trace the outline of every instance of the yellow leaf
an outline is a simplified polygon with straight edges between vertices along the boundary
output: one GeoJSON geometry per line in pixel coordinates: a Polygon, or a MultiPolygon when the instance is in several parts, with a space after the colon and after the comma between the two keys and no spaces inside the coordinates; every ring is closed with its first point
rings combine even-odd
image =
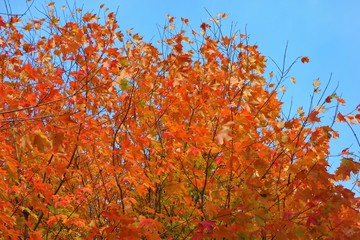
{"type": "Polygon", "coordinates": [[[37,147],[39,151],[44,151],[48,148],[51,147],[51,143],[48,139],[46,135],[39,131],[37,131],[34,133],[33,140],[33,146],[35,146],[37,147]]]}
{"type": "Polygon", "coordinates": [[[316,87],[320,86],[320,81],[321,80],[317,79],[313,82],[313,86],[316,87]]]}
{"type": "Polygon", "coordinates": [[[126,47],[129,48],[131,48],[133,44],[129,41],[126,42],[126,47]]]}
{"type": "Polygon", "coordinates": [[[126,32],[128,35],[132,35],[133,28],[129,28],[131,29],[127,29],[126,32]]]}
{"type": "Polygon", "coordinates": [[[133,39],[135,43],[138,43],[144,38],[138,34],[135,34],[133,37],[133,39]]]}
{"type": "Polygon", "coordinates": [[[221,23],[220,22],[219,19],[215,18],[211,18],[208,20],[215,22],[217,24],[221,23]]]}
{"type": "Polygon", "coordinates": [[[30,31],[33,27],[34,26],[30,23],[27,23],[25,27],[23,29],[27,31],[30,31]]]}
{"type": "Polygon", "coordinates": [[[293,77],[291,77],[290,80],[292,83],[296,84],[296,79],[293,77]]]}
{"type": "Polygon", "coordinates": [[[301,117],[305,116],[304,115],[303,107],[299,107],[297,111],[300,116],[301,117]]]}
{"type": "Polygon", "coordinates": [[[53,135],[53,146],[56,151],[61,151],[63,150],[64,134],[63,132],[58,132],[53,135]]]}
{"type": "Polygon", "coordinates": [[[280,120],[279,122],[278,120],[277,127],[279,128],[283,128],[285,125],[285,121],[284,120],[280,120]]]}

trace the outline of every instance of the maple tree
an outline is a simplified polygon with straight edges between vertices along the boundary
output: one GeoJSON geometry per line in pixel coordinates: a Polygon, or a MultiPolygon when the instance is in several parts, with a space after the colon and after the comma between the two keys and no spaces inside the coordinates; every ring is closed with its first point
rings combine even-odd
{"type": "MultiPolygon", "coordinates": [[[[161,42],[162,50],[151,43],[145,42],[139,34],[120,31],[114,13],[108,13],[103,23],[96,14],[78,12],[62,25],[54,10],[54,4],[50,3],[44,18],[32,19],[22,25],[19,16],[0,17],[0,73],[0,138],[2,145],[0,152],[0,235],[7,239],[256,239],[360,239],[360,199],[351,191],[335,183],[340,180],[347,180],[360,169],[359,159],[346,148],[342,153],[341,164],[333,174],[328,172],[329,141],[339,134],[329,126],[321,123],[321,118],[330,103],[346,103],[334,93],[321,97],[318,104],[306,113],[300,107],[297,115],[287,119],[281,114],[282,104],[278,96],[290,69],[280,69],[278,77],[271,73],[268,81],[264,75],[266,60],[244,34],[223,35],[216,24],[227,16],[223,13],[212,19],[214,26],[204,22],[198,31],[187,31],[188,20],[182,18],[183,30],[176,31],[175,18],[170,16],[161,42]]],[[[337,113],[336,121],[351,124],[360,123],[360,107],[354,115],[337,113]]],[[[314,81],[314,96],[319,90],[319,81],[314,81]]],[[[301,57],[301,62],[308,63],[309,57],[301,57]]]]}

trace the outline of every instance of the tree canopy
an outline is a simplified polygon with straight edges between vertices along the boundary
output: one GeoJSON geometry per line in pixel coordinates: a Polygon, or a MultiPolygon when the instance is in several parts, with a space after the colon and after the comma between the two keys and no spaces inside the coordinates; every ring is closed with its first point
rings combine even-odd
{"type": "MultiPolygon", "coordinates": [[[[105,20],[92,13],[83,13],[79,8],[63,25],[51,2],[44,17],[22,23],[18,16],[0,17],[0,137],[2,144],[0,152],[0,235],[12,239],[244,239],[360,239],[360,199],[350,190],[335,183],[359,172],[360,166],[358,157],[346,149],[340,154],[341,166],[333,173],[328,172],[329,141],[340,136],[331,126],[321,123],[321,117],[330,106],[345,104],[344,100],[334,93],[320,92],[319,81],[314,81],[314,104],[307,110],[299,107],[296,116],[287,117],[282,114],[282,103],[279,97],[292,65],[309,63],[309,57],[298,57],[291,66],[265,76],[266,59],[244,34],[236,32],[224,35],[218,25],[227,14],[219,14],[196,29],[190,28],[188,19],[180,18],[181,30],[175,26],[175,17],[170,16],[158,45],[144,41],[142,36],[131,31],[120,31],[114,13],[107,13],[105,20]]],[[[360,123],[360,107],[351,114],[336,113],[334,121],[350,125],[360,123]]]]}

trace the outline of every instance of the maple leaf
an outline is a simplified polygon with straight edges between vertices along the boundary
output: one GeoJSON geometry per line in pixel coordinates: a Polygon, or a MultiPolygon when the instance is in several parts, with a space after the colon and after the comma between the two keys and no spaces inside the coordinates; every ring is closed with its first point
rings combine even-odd
{"type": "Polygon", "coordinates": [[[336,169],[335,174],[336,181],[337,180],[348,180],[350,179],[350,175],[351,173],[356,174],[359,172],[360,168],[360,163],[354,161],[353,158],[345,157],[347,158],[342,158],[340,166],[336,169]]]}
{"type": "Polygon", "coordinates": [[[181,18],[181,21],[187,26],[188,26],[189,20],[186,18],[181,18]]]}
{"type": "Polygon", "coordinates": [[[343,106],[345,106],[345,102],[346,104],[345,100],[339,97],[337,97],[336,100],[343,106]]]}
{"type": "Polygon", "coordinates": [[[309,63],[310,61],[308,57],[306,56],[305,56],[301,58],[301,62],[304,63],[309,63]]]}
{"type": "Polygon", "coordinates": [[[40,232],[38,231],[31,231],[30,234],[30,238],[28,239],[35,240],[41,240],[43,239],[40,232]]]}
{"type": "Polygon", "coordinates": [[[346,122],[346,120],[344,116],[340,113],[338,113],[336,117],[336,121],[341,122],[346,122]]]}
{"type": "Polygon", "coordinates": [[[206,24],[207,23],[203,23],[200,25],[200,29],[201,28],[203,33],[205,33],[207,28],[210,28],[210,25],[206,24]]]}
{"type": "Polygon", "coordinates": [[[349,151],[348,153],[349,148],[346,148],[342,150],[341,154],[342,156],[349,155],[349,151]]]}
{"type": "Polygon", "coordinates": [[[319,122],[320,122],[320,118],[317,116],[319,112],[317,111],[313,111],[309,114],[308,119],[308,120],[310,123],[319,122]]]}
{"type": "Polygon", "coordinates": [[[50,2],[50,4],[49,2],[47,6],[51,8],[54,8],[55,4],[55,2],[50,2]]]}
{"type": "Polygon", "coordinates": [[[175,135],[173,133],[169,132],[163,132],[162,136],[167,139],[171,139],[175,137],[175,135]]]}
{"type": "Polygon", "coordinates": [[[204,236],[201,234],[206,233],[204,234],[209,234],[213,232],[215,224],[215,221],[202,221],[204,222],[200,222],[197,227],[198,237],[195,237],[194,239],[198,239],[199,236],[200,237],[204,236]]]}
{"type": "Polygon", "coordinates": [[[234,122],[229,122],[225,124],[224,124],[219,132],[216,136],[215,138],[217,142],[219,145],[223,145],[224,144],[224,140],[227,141],[231,140],[233,138],[228,134],[232,131],[231,130],[230,126],[234,124],[234,122]]]}
{"type": "Polygon", "coordinates": [[[321,80],[317,79],[313,82],[313,86],[315,87],[319,87],[320,85],[320,81],[321,80]]]}
{"type": "Polygon", "coordinates": [[[195,147],[191,147],[188,151],[188,154],[192,156],[199,156],[201,155],[201,151],[200,149],[195,147]]]}

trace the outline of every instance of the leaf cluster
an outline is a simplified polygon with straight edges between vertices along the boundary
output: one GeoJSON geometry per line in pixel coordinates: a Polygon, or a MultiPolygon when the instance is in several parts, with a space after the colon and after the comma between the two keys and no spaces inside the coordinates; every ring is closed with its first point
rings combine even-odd
{"type": "MultiPolygon", "coordinates": [[[[209,23],[203,23],[198,32],[189,28],[187,19],[181,19],[183,27],[177,32],[174,17],[170,17],[159,47],[147,42],[138,34],[120,31],[114,13],[108,13],[103,23],[96,14],[78,12],[62,25],[51,2],[44,19],[32,20],[20,26],[20,19],[13,15],[8,21],[0,16],[0,138],[2,142],[0,153],[0,234],[9,239],[207,239],[344,239],[360,239],[360,202],[353,192],[335,183],[359,172],[360,164],[349,151],[344,151],[340,166],[333,175],[327,171],[330,139],[339,135],[330,126],[322,125],[320,116],[325,106],[335,99],[340,103],[345,102],[334,94],[326,98],[322,104],[306,113],[301,108],[293,118],[282,117],[282,104],[278,95],[289,70],[283,69],[274,83],[272,72],[269,81],[264,76],[266,59],[258,50],[256,45],[249,45],[247,35],[234,32],[225,37],[219,27],[226,14],[220,14],[209,23]]],[[[338,113],[337,121],[355,124],[359,122],[359,114],[345,115],[338,113]]],[[[302,63],[310,62],[307,57],[302,57],[302,63]]]]}

